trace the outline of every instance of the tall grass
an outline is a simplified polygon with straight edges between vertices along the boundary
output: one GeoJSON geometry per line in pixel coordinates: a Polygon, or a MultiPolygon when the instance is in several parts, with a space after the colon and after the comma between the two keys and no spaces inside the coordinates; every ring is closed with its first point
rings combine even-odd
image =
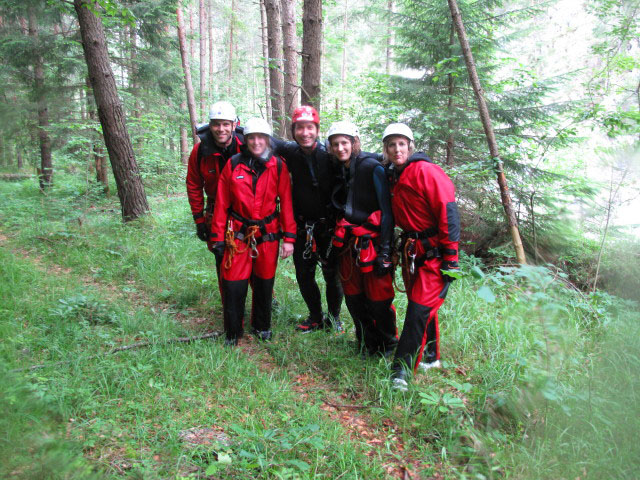
{"type": "MultiPolygon", "coordinates": [[[[451,478],[632,478],[640,457],[633,436],[638,426],[638,306],[602,294],[584,295],[568,289],[561,273],[538,267],[485,269],[476,258],[462,258],[465,277],[455,282],[441,311],[443,370],[416,376],[406,395],[390,389],[388,362],[379,358],[361,358],[355,351],[351,322],[344,308],[345,333],[293,334],[297,315],[305,314],[290,261],[281,262],[275,286],[279,307],[274,316],[275,341],[257,348],[258,358],[224,348],[218,342],[166,345],[163,340],[222,326],[213,258],[195,236],[185,197],[161,195],[150,197],[153,215],[123,226],[114,202],[95,197],[62,177],[52,194],[42,197],[30,183],[0,184],[0,233],[8,237],[0,251],[2,309],[0,357],[4,371],[43,362],[51,367],[4,376],[2,403],[8,413],[0,456],[11,460],[1,474],[29,478],[36,464],[46,471],[57,471],[60,458],[86,472],[144,478],[313,478],[383,478],[390,458],[418,461],[417,475],[451,478]],[[372,435],[379,439],[376,455],[364,455],[371,449],[320,408],[324,401],[359,406],[372,435]],[[232,445],[186,446],[180,432],[194,426],[214,426],[228,433],[232,445]],[[115,345],[151,339],[152,347],[111,355],[99,355],[115,345]],[[52,439],[60,454],[40,456],[31,463],[28,452],[49,452],[42,438],[52,439]],[[301,374],[314,380],[303,397],[291,385],[301,374]],[[25,430],[25,448],[16,446],[16,434],[25,430]],[[14,251],[30,256],[23,260],[14,251]]],[[[407,300],[398,292],[396,305],[400,330],[407,300]]],[[[59,478],[72,475],[62,468],[59,478]]]]}

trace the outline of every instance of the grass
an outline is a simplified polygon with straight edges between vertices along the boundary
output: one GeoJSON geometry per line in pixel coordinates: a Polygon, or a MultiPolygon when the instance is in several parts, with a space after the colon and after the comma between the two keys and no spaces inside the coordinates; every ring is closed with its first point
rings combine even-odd
{"type": "MultiPolygon", "coordinates": [[[[275,288],[280,307],[274,316],[275,341],[253,348],[254,355],[224,348],[217,340],[165,345],[164,340],[222,327],[213,258],[195,236],[185,197],[164,194],[150,197],[153,215],[123,226],[115,201],[93,197],[62,177],[52,194],[42,197],[31,182],[0,184],[0,233],[6,237],[0,249],[0,367],[3,376],[0,403],[7,415],[0,422],[0,476],[12,478],[78,478],[122,476],[136,478],[386,478],[392,465],[405,465],[422,478],[438,475],[452,478],[632,478],[640,466],[637,443],[639,350],[637,306],[603,295],[584,296],[567,289],[559,276],[543,268],[485,270],[475,258],[463,258],[465,271],[473,273],[455,283],[441,311],[444,370],[418,375],[406,395],[389,390],[389,365],[382,359],[362,359],[354,353],[353,332],[338,336],[328,333],[293,335],[296,316],[305,314],[290,260],[280,264],[275,288]],[[181,440],[181,432],[193,427],[214,427],[228,434],[232,444],[190,445],[181,440]],[[357,413],[341,423],[322,408],[325,402],[357,407],[357,413]],[[107,355],[111,347],[151,339],[151,347],[107,355]],[[356,436],[351,421],[363,419],[367,435],[356,436]],[[40,362],[49,365],[41,370],[11,372],[40,362]]],[[[407,298],[398,292],[396,302],[400,329],[407,298]]],[[[349,328],[351,323],[344,308],[343,319],[349,328]]]]}

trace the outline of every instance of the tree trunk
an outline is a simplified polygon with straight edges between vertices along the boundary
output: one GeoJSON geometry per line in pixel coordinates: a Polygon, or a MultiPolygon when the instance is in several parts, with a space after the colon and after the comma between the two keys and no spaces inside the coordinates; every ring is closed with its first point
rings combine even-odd
{"type": "MultiPolygon", "coordinates": [[[[447,114],[448,115],[447,124],[448,130],[446,148],[446,165],[452,167],[454,163],[454,129],[455,125],[454,118],[454,108],[455,80],[453,74],[449,72],[448,77],[448,91],[447,114]]],[[[453,57],[453,47],[455,40],[455,29],[453,23],[452,23],[450,31],[450,39],[449,43],[450,49],[450,56],[453,57]]]]}
{"type": "Polygon", "coordinates": [[[177,9],[178,33],[180,51],[184,76],[184,80],[187,97],[187,102],[190,121],[190,131],[195,144],[199,141],[199,140],[196,134],[196,127],[197,121],[195,109],[195,101],[191,77],[191,72],[187,56],[186,47],[185,29],[181,6],[179,1],[177,9]]]}
{"type": "Polygon", "coordinates": [[[133,114],[135,118],[140,119],[141,117],[141,110],[138,96],[137,73],[137,35],[135,26],[130,26],[130,56],[129,85],[131,93],[134,99],[134,109],[133,114]]]}
{"type": "Polygon", "coordinates": [[[190,55],[189,59],[189,63],[193,62],[195,57],[194,38],[195,32],[194,25],[193,12],[190,5],[187,10],[189,17],[189,55],[190,55]]]}
{"type": "Polygon", "coordinates": [[[19,146],[16,145],[17,168],[19,172],[23,167],[23,160],[22,151],[19,146]]]}
{"type": "Polygon", "coordinates": [[[510,231],[515,250],[518,263],[526,265],[526,258],[518,227],[516,216],[512,206],[511,199],[497,145],[487,105],[485,101],[473,58],[456,0],[448,0],[453,22],[458,35],[469,76],[475,95],[488,144],[490,153],[496,164],[495,168],[500,189],[502,202],[508,221],[510,231]]]}
{"type": "Polygon", "coordinates": [[[272,120],[272,107],[270,91],[269,64],[268,39],[268,32],[266,14],[265,0],[260,0],[261,16],[261,34],[262,40],[263,62],[264,76],[266,117],[271,124],[272,120]]]}
{"type": "Polygon", "coordinates": [[[44,83],[44,63],[38,43],[38,34],[36,12],[34,7],[29,7],[28,12],[28,33],[32,40],[37,46],[37,51],[34,56],[33,75],[34,73],[34,91],[37,105],[38,127],[38,134],[40,149],[41,164],[38,170],[40,189],[44,191],[52,185],[52,166],[51,141],[47,129],[49,125],[48,108],[46,100],[46,95],[44,83]]]}
{"type": "Polygon", "coordinates": [[[393,11],[393,0],[388,0],[388,4],[389,20],[387,23],[386,53],[385,66],[385,71],[388,76],[391,71],[391,55],[392,37],[391,18],[393,11]]]}
{"type": "Polygon", "coordinates": [[[296,51],[297,40],[296,33],[295,6],[295,0],[282,0],[282,21],[283,39],[284,61],[284,83],[285,105],[285,130],[289,133],[291,129],[291,116],[294,110],[299,105],[298,94],[298,59],[296,51]]]}
{"type": "Polygon", "coordinates": [[[282,61],[283,48],[282,41],[282,31],[280,21],[281,16],[280,11],[280,0],[265,0],[265,5],[267,18],[268,34],[268,42],[272,107],[272,117],[275,134],[281,137],[285,136],[285,110],[283,90],[284,90],[283,66],[282,61]]]}
{"type": "Polygon", "coordinates": [[[227,86],[228,90],[227,92],[230,97],[232,90],[233,61],[234,43],[234,26],[235,16],[236,0],[231,0],[231,11],[229,27],[229,41],[228,64],[227,86]]]}
{"type": "MultiPolygon", "coordinates": [[[[180,128],[180,144],[181,160],[185,167],[188,163],[189,154],[190,154],[188,147],[187,132],[186,128],[181,123],[180,128]]],[[[186,103],[182,102],[180,106],[180,111],[184,112],[186,108],[186,103]]]]}
{"type": "Polygon", "coordinates": [[[199,65],[200,79],[200,110],[201,118],[206,118],[205,102],[206,100],[206,43],[206,17],[205,0],[199,0],[199,15],[200,59],[199,65]]]}
{"type": "MultiPolygon", "coordinates": [[[[103,137],[98,131],[91,128],[90,131],[92,146],[92,154],[94,158],[94,162],[96,173],[96,181],[102,184],[105,195],[109,195],[108,170],[103,147],[104,141],[103,137]]],[[[92,91],[90,79],[88,76],[86,79],[87,90],[86,99],[87,112],[89,119],[93,122],[97,121],[97,117],[93,97],[88,93],[92,91]]]]}
{"type": "Polygon", "coordinates": [[[124,111],[117,92],[114,75],[110,65],[103,26],[100,20],[87,6],[91,5],[92,10],[99,7],[96,3],[85,0],[74,0],[74,7],[78,17],[85,58],[107,149],[117,186],[118,194],[120,200],[123,219],[127,221],[137,218],[149,211],[147,200],[125,121],[124,111]]]}
{"type": "Polygon", "coordinates": [[[346,72],[347,52],[346,54],[347,46],[348,17],[349,10],[348,9],[348,0],[344,0],[343,24],[342,53],[341,75],[340,102],[344,107],[344,91],[346,80],[346,72]]]}
{"type": "Polygon", "coordinates": [[[303,30],[302,53],[302,94],[301,103],[314,106],[319,112],[320,108],[321,88],[321,66],[323,35],[322,0],[304,0],[303,11],[303,30]]]}
{"type": "Polygon", "coordinates": [[[208,103],[212,103],[213,94],[214,72],[214,41],[213,18],[213,0],[209,0],[208,17],[208,25],[209,47],[209,71],[208,94],[208,103]]]}

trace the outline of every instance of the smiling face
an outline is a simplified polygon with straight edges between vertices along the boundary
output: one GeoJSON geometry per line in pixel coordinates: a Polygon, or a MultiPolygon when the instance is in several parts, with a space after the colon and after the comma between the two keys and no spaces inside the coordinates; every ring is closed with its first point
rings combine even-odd
{"type": "Polygon", "coordinates": [[[406,163],[410,154],[410,143],[409,139],[401,135],[394,135],[389,137],[386,140],[384,144],[384,149],[387,156],[392,163],[397,167],[403,167],[406,163]]]}
{"type": "Polygon", "coordinates": [[[316,140],[318,136],[318,128],[316,124],[310,121],[298,121],[294,124],[293,135],[295,140],[300,146],[303,149],[311,150],[315,145],[316,140]]]}
{"type": "Polygon", "coordinates": [[[267,135],[260,133],[253,133],[246,136],[247,147],[250,153],[255,157],[260,157],[264,152],[269,144],[269,138],[267,135]]]}
{"type": "Polygon", "coordinates": [[[351,157],[352,150],[353,146],[353,141],[349,136],[343,135],[333,135],[329,140],[330,142],[331,152],[339,161],[344,163],[348,163],[351,157]]]}
{"type": "Polygon", "coordinates": [[[212,120],[210,123],[210,129],[214,138],[215,143],[220,147],[224,147],[228,146],[231,142],[232,138],[232,133],[234,129],[234,125],[232,121],[226,120],[212,120]]]}

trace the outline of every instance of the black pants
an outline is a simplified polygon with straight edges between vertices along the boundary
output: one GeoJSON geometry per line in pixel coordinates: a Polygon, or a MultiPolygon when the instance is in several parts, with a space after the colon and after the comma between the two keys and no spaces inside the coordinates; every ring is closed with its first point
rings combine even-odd
{"type": "MultiPolygon", "coordinates": [[[[318,254],[324,256],[331,241],[332,233],[324,224],[317,223],[313,233],[316,243],[316,251],[307,260],[303,256],[306,246],[306,232],[303,223],[299,223],[297,239],[294,245],[293,259],[296,273],[297,282],[312,319],[320,321],[323,315],[320,290],[315,278],[316,268],[318,261],[318,254]]],[[[320,266],[325,281],[328,312],[332,317],[337,319],[340,313],[343,296],[342,287],[338,275],[338,269],[337,264],[320,266]]]]}

